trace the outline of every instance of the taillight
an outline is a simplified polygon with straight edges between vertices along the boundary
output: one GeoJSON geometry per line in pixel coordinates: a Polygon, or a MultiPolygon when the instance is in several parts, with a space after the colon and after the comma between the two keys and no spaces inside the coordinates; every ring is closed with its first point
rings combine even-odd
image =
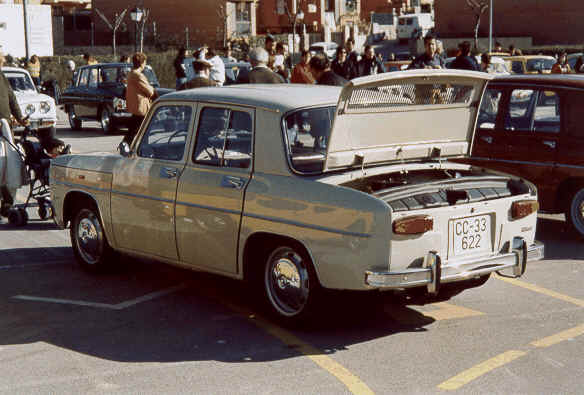
{"type": "Polygon", "coordinates": [[[415,216],[407,217],[398,219],[393,222],[393,232],[396,234],[421,234],[432,230],[434,221],[433,217],[424,215],[419,215],[415,216]]]}
{"type": "Polygon", "coordinates": [[[539,204],[537,200],[524,200],[522,201],[517,201],[512,204],[511,211],[511,215],[512,219],[520,219],[525,217],[533,213],[538,211],[539,207],[539,204]]]}

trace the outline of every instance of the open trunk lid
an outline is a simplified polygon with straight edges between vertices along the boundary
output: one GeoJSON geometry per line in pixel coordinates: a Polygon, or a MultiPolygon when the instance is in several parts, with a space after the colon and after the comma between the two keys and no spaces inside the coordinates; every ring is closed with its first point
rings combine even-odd
{"type": "Polygon", "coordinates": [[[494,77],[486,73],[457,70],[413,70],[388,73],[354,79],[342,89],[327,147],[325,172],[342,168],[417,159],[449,157],[467,155],[471,148],[478,107],[487,82],[494,77]]]}

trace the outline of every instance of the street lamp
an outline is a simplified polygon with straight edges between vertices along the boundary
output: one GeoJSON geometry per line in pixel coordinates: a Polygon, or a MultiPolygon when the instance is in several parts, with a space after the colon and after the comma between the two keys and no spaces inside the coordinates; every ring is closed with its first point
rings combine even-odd
{"type": "Polygon", "coordinates": [[[130,17],[133,22],[135,22],[135,52],[137,52],[138,44],[138,38],[137,34],[138,30],[138,25],[141,21],[143,17],[144,13],[144,12],[141,8],[137,7],[134,7],[130,12],[130,17]]]}
{"type": "Polygon", "coordinates": [[[493,0],[490,0],[490,5],[489,9],[490,13],[489,28],[489,52],[492,52],[493,24],[493,0]]]}

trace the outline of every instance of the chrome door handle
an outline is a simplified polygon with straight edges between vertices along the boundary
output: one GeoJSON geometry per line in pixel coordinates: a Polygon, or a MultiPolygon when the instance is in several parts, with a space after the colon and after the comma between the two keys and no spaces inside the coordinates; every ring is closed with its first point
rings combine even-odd
{"type": "Polygon", "coordinates": [[[178,169],[169,167],[162,167],[160,171],[160,176],[163,178],[167,178],[171,179],[172,178],[176,178],[178,174],[178,169]]]}
{"type": "Polygon", "coordinates": [[[245,180],[241,178],[237,177],[229,176],[224,176],[222,180],[221,185],[222,187],[238,189],[238,190],[242,189],[245,184],[245,180]]]}
{"type": "Polygon", "coordinates": [[[493,140],[494,139],[490,136],[482,136],[481,139],[482,140],[489,144],[492,144],[493,140]]]}
{"type": "Polygon", "coordinates": [[[556,142],[554,141],[543,141],[542,143],[552,149],[555,149],[556,147],[556,142]]]}

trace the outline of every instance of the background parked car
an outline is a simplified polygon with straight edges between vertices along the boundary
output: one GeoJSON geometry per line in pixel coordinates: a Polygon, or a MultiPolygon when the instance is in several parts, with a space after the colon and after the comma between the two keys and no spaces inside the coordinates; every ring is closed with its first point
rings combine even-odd
{"type": "MultiPolygon", "coordinates": [[[[494,74],[507,75],[511,74],[507,67],[507,62],[503,58],[496,56],[491,56],[491,70],[493,70],[494,74]]],[[[457,57],[448,57],[445,61],[446,68],[451,68],[451,64],[457,57]]],[[[475,56],[477,64],[481,65],[481,56],[475,56]]]]}
{"type": "Polygon", "coordinates": [[[543,211],[554,213],[564,213],[568,222],[580,235],[584,235],[584,80],[578,75],[554,75],[544,76],[532,75],[530,76],[511,76],[498,78],[490,82],[479,112],[476,135],[473,146],[471,163],[523,177],[537,186],[540,206],[543,211]]]}
{"type": "MultiPolygon", "coordinates": [[[[83,121],[99,121],[104,132],[109,134],[118,128],[126,125],[132,115],[126,111],[125,91],[126,85],[126,76],[133,66],[125,63],[102,63],[98,64],[80,67],[76,71],[73,84],[62,93],[59,103],[65,106],[65,110],[68,114],[70,126],[74,130],[81,130],[83,121]]],[[[174,90],[160,87],[155,72],[151,67],[147,66],[143,71],[150,84],[155,88],[158,97],[174,90]]]]}
{"type": "Polygon", "coordinates": [[[523,55],[519,56],[502,57],[508,64],[508,69],[515,74],[536,74],[540,73],[549,74],[553,66],[556,62],[556,60],[553,56],[537,55],[523,55]]]}
{"type": "Polygon", "coordinates": [[[312,56],[319,54],[324,54],[330,59],[334,59],[338,46],[338,44],[334,42],[316,42],[309,45],[309,50],[312,56]]]}
{"type": "MultiPolygon", "coordinates": [[[[23,115],[28,116],[30,121],[34,123],[36,128],[42,129],[56,126],[57,117],[55,100],[51,97],[45,94],[39,93],[28,71],[24,69],[15,67],[3,67],[2,72],[8,80],[14,92],[23,115]]],[[[17,126],[14,130],[21,130],[22,126],[17,126]]]]}

